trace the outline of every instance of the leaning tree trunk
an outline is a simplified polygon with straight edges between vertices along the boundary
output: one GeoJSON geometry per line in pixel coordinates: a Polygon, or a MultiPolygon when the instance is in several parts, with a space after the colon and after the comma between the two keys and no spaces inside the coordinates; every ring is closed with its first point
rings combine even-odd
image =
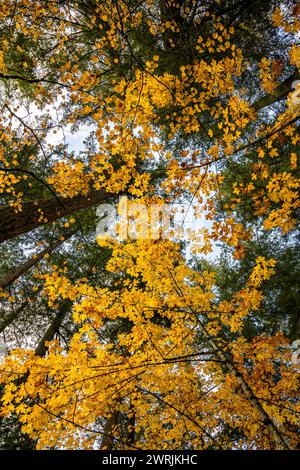
{"type": "Polygon", "coordinates": [[[55,241],[49,246],[37,254],[33,255],[32,257],[22,264],[6,273],[0,280],[0,288],[6,288],[28,271],[35,266],[43,259],[45,255],[53,252],[57,247],[61,245],[75,233],[75,231],[73,231],[63,235],[63,239],[55,241]]]}
{"type": "Polygon", "coordinates": [[[298,70],[290,76],[279,85],[273,92],[266,95],[254,102],[252,106],[256,111],[258,111],[286,97],[292,90],[293,82],[300,79],[300,74],[298,70]]]}
{"type": "Polygon", "coordinates": [[[35,350],[35,354],[38,356],[43,357],[46,353],[48,349],[47,342],[51,341],[58,332],[61,325],[69,310],[71,305],[71,301],[66,301],[59,309],[50,324],[42,338],[40,340],[35,350]]]}
{"type": "Polygon", "coordinates": [[[110,417],[106,420],[103,431],[103,437],[100,448],[102,450],[111,450],[113,445],[114,437],[114,432],[116,428],[118,419],[118,413],[116,410],[112,410],[111,413],[110,417]]]}
{"type": "Polygon", "coordinates": [[[136,424],[136,415],[133,403],[131,400],[129,409],[130,411],[130,415],[128,419],[127,439],[127,444],[128,446],[132,446],[135,442],[135,438],[136,430],[135,432],[136,424]]]}
{"type": "Polygon", "coordinates": [[[14,311],[13,311],[2,320],[2,318],[1,317],[0,329],[0,333],[1,333],[11,324],[17,319],[19,315],[24,309],[28,304],[28,303],[29,302],[25,301],[14,311]]]}
{"type": "Polygon", "coordinates": [[[21,212],[16,213],[12,207],[6,206],[0,209],[0,243],[6,240],[12,239],[20,235],[28,232],[47,223],[52,222],[81,210],[88,208],[98,203],[111,200],[115,195],[101,190],[92,190],[85,196],[78,196],[71,198],[52,198],[44,200],[26,202],[23,206],[21,212]]]}

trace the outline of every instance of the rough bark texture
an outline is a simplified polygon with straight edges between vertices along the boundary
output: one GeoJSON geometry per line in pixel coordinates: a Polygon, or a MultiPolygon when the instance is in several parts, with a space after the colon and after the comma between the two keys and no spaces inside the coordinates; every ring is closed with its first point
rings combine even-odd
{"type": "Polygon", "coordinates": [[[48,247],[41,251],[37,254],[32,256],[32,257],[22,264],[6,273],[0,280],[0,288],[5,288],[12,284],[16,280],[24,274],[30,270],[30,269],[38,264],[40,260],[42,260],[45,255],[51,253],[66,240],[70,238],[75,232],[71,232],[64,235],[64,240],[58,240],[54,242],[48,247]]]}
{"type": "Polygon", "coordinates": [[[132,445],[135,443],[135,432],[136,416],[134,406],[131,401],[130,406],[130,412],[131,414],[128,420],[128,429],[127,440],[127,444],[131,446],[132,445]]]}
{"type": "Polygon", "coordinates": [[[255,110],[258,111],[278,101],[287,96],[292,89],[293,82],[300,79],[299,71],[296,71],[284,81],[271,93],[259,99],[252,105],[255,110]]]}
{"type": "Polygon", "coordinates": [[[115,429],[117,425],[118,417],[118,412],[113,410],[112,412],[111,410],[111,415],[106,421],[103,432],[103,437],[100,448],[102,450],[111,450],[113,445],[113,438],[115,429]]]}
{"type": "Polygon", "coordinates": [[[67,198],[59,200],[54,197],[49,199],[31,202],[27,202],[24,204],[21,212],[16,213],[13,208],[9,206],[5,206],[0,209],[0,243],[6,240],[12,239],[20,235],[28,232],[44,224],[55,221],[62,217],[72,214],[83,209],[88,208],[98,203],[112,199],[114,195],[106,192],[93,190],[86,196],[77,196],[73,198],[67,198]]]}
{"type": "Polygon", "coordinates": [[[48,347],[46,344],[49,340],[50,342],[58,332],[64,318],[69,310],[71,304],[68,300],[60,308],[51,322],[45,333],[39,342],[35,350],[35,355],[42,357],[47,353],[48,347]]]}
{"type": "Polygon", "coordinates": [[[0,333],[2,333],[13,321],[17,319],[19,315],[28,304],[28,303],[29,302],[25,301],[14,311],[5,317],[3,321],[1,321],[0,326],[0,333]]]}

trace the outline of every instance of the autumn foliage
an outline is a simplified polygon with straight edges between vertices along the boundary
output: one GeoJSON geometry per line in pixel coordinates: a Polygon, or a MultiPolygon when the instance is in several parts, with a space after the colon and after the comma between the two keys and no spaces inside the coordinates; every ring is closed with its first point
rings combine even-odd
{"type": "Polygon", "coordinates": [[[1,4],[0,69],[1,98],[0,139],[0,239],[10,256],[0,273],[2,308],[0,330],[7,352],[0,366],[1,422],[13,418],[21,436],[27,436],[35,449],[295,449],[299,447],[299,362],[292,360],[291,342],[300,338],[299,315],[289,317],[289,301],[272,321],[272,293],[284,289],[283,273],[289,270],[287,254],[295,245],[299,212],[297,159],[299,144],[300,83],[299,12],[291,2],[276,2],[260,20],[254,12],[266,2],[173,0],[57,1],[2,0],[1,4]],[[173,239],[96,240],[95,207],[104,202],[117,203],[119,195],[144,205],[185,203],[203,223],[186,243],[173,239]],[[72,151],[66,135],[77,137],[72,151]]]}

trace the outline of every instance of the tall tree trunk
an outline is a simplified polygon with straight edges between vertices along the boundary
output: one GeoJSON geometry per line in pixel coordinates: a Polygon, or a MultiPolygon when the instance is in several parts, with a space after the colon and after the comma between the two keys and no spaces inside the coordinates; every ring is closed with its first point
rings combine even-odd
{"type": "Polygon", "coordinates": [[[111,450],[113,445],[113,442],[114,432],[116,428],[118,419],[118,413],[116,410],[112,410],[110,416],[106,421],[103,432],[103,437],[100,448],[102,450],[111,450]]]}
{"type": "Polygon", "coordinates": [[[136,416],[134,406],[131,400],[129,410],[130,408],[130,415],[128,419],[127,441],[127,444],[130,446],[134,444],[135,440],[135,434],[136,420],[136,416]]]}
{"type": "Polygon", "coordinates": [[[188,42],[186,42],[187,38],[185,36],[187,32],[186,29],[187,24],[181,14],[181,8],[185,0],[178,0],[174,2],[166,0],[160,0],[159,4],[160,12],[160,18],[163,23],[170,22],[175,23],[179,29],[179,32],[175,32],[170,30],[162,34],[162,38],[165,51],[172,51],[173,55],[175,50],[180,51],[183,46],[187,46],[188,42]],[[171,44],[176,45],[173,48],[171,44]]]}
{"type": "MultiPolygon", "coordinates": [[[[46,345],[46,341],[51,341],[59,330],[59,328],[69,309],[72,302],[66,301],[61,307],[57,313],[38,344],[35,350],[35,354],[40,357],[43,357],[46,353],[48,348],[46,345]]],[[[14,383],[18,387],[26,382],[29,375],[29,369],[26,373],[16,379],[14,383]]],[[[33,449],[37,443],[35,441],[30,439],[32,447],[33,449]]]]}
{"type": "Polygon", "coordinates": [[[69,239],[76,231],[73,231],[63,235],[64,239],[62,240],[58,240],[54,242],[48,247],[33,256],[25,262],[16,268],[11,270],[4,275],[0,280],[0,288],[5,288],[12,284],[16,280],[24,274],[30,270],[30,269],[38,264],[40,260],[42,260],[45,255],[51,253],[59,246],[63,244],[65,240],[69,239]]]}
{"type": "Polygon", "coordinates": [[[39,342],[35,350],[35,355],[42,357],[47,353],[48,347],[46,344],[49,340],[50,342],[58,332],[63,320],[68,312],[71,305],[71,301],[67,301],[60,307],[55,316],[51,322],[45,333],[39,342]]]}
{"type": "Polygon", "coordinates": [[[5,206],[0,209],[0,243],[6,240],[12,239],[20,235],[28,232],[44,224],[55,221],[63,217],[84,209],[88,208],[98,203],[111,200],[116,195],[100,190],[93,190],[86,196],[78,196],[71,198],[58,199],[54,197],[49,199],[37,201],[27,202],[24,204],[21,212],[16,213],[13,208],[9,206],[5,206]]]}
{"type": "Polygon", "coordinates": [[[300,79],[300,74],[298,70],[297,70],[277,87],[273,92],[266,95],[254,102],[252,106],[256,111],[258,111],[278,101],[287,96],[292,89],[293,82],[300,79]]]}
{"type": "Polygon", "coordinates": [[[28,304],[28,303],[29,302],[25,301],[14,311],[8,315],[4,319],[0,324],[0,333],[2,333],[13,321],[17,319],[19,315],[22,311],[28,304]]]}

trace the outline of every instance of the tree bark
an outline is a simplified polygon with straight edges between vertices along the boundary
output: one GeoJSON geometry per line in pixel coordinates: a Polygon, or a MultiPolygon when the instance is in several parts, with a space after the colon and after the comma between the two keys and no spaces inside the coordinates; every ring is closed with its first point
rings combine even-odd
{"type": "Polygon", "coordinates": [[[14,311],[7,316],[0,324],[0,334],[15,320],[17,319],[19,315],[22,311],[28,304],[28,303],[29,302],[25,301],[14,311]]]}
{"type": "Polygon", "coordinates": [[[130,405],[130,411],[131,415],[129,417],[128,421],[128,425],[127,444],[130,446],[134,444],[135,440],[135,434],[136,420],[136,416],[134,406],[131,400],[130,405]]]}
{"type": "Polygon", "coordinates": [[[292,90],[292,86],[293,82],[300,79],[300,74],[298,70],[297,70],[277,87],[273,92],[269,94],[264,96],[253,103],[252,107],[257,111],[278,101],[287,96],[290,91],[292,90]]]}
{"type": "Polygon", "coordinates": [[[16,213],[12,207],[8,206],[3,206],[0,210],[0,243],[13,238],[30,231],[49,222],[53,222],[65,216],[70,215],[76,212],[90,207],[98,203],[112,199],[116,195],[100,190],[93,190],[86,196],[77,196],[73,198],[66,198],[59,200],[54,197],[49,199],[30,202],[24,204],[21,212],[16,213]]]}
{"type": "Polygon", "coordinates": [[[32,257],[22,264],[6,273],[0,280],[0,288],[5,288],[12,284],[16,280],[24,274],[30,270],[30,269],[38,264],[40,260],[42,260],[45,255],[51,253],[59,246],[64,243],[64,241],[70,238],[75,232],[75,231],[68,233],[64,235],[64,240],[58,240],[53,243],[48,247],[41,251],[37,254],[32,256],[32,257]]]}
{"type": "Polygon", "coordinates": [[[65,317],[70,307],[71,303],[70,301],[66,301],[57,312],[55,316],[51,322],[45,333],[39,342],[35,350],[35,354],[38,356],[43,357],[46,353],[48,349],[46,342],[51,341],[58,332],[63,320],[65,317]]]}
{"type": "Polygon", "coordinates": [[[115,410],[111,410],[111,415],[106,421],[103,432],[103,438],[100,447],[101,450],[111,450],[113,445],[113,439],[114,431],[116,427],[118,418],[118,412],[115,410]]]}

